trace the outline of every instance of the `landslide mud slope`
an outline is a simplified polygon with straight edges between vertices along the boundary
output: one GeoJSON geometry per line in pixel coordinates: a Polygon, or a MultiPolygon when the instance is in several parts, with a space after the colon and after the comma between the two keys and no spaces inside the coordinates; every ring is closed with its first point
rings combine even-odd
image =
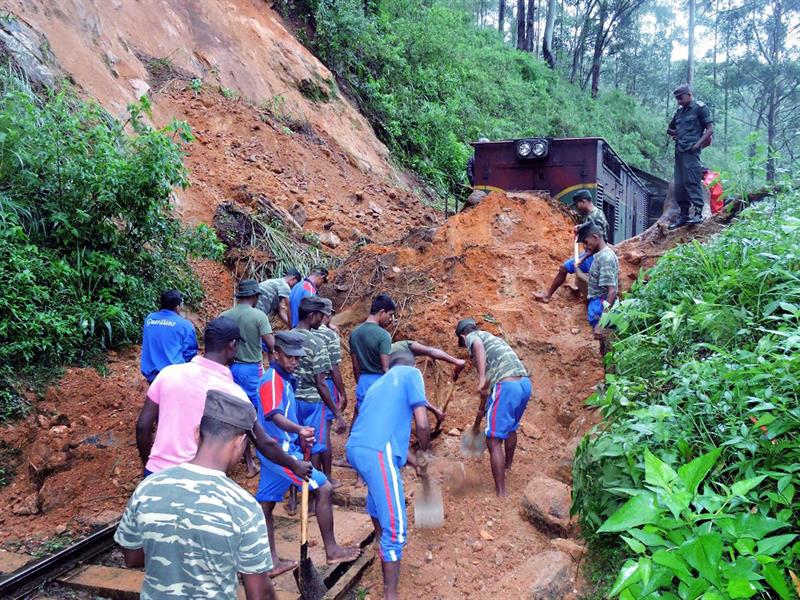
{"type": "Polygon", "coordinates": [[[117,116],[124,117],[128,103],[135,100],[150,87],[156,92],[175,78],[201,78],[207,88],[224,88],[257,104],[278,102],[295,109],[308,120],[316,130],[325,132],[346,150],[365,171],[398,179],[403,177],[388,163],[389,153],[374,135],[367,121],[337,89],[332,74],[286,30],[279,15],[264,0],[138,0],[134,2],[119,0],[90,1],[86,0],[1,0],[1,8],[45,36],[44,45],[74,82],[117,116]],[[153,65],[162,75],[152,78],[153,65]]]}
{"type": "MultiPolygon", "coordinates": [[[[460,496],[462,475],[458,432],[472,423],[477,405],[475,369],[466,370],[457,386],[444,429],[455,435],[445,435],[435,441],[435,470],[445,489],[446,526],[438,531],[411,531],[402,582],[402,597],[463,598],[495,593],[508,598],[526,597],[537,574],[534,558],[544,552],[558,552],[557,547],[580,548],[560,539],[566,532],[543,534],[520,515],[523,493],[530,480],[542,476],[554,488],[570,481],[570,463],[576,443],[593,420],[583,403],[603,374],[597,348],[586,320],[584,303],[568,290],[562,290],[548,307],[532,301],[530,293],[549,282],[560,262],[572,252],[572,221],[546,199],[527,194],[510,197],[493,193],[475,209],[455,216],[430,235],[406,240],[407,245],[369,246],[362,249],[336,275],[340,302],[349,297],[340,318],[346,331],[363,315],[363,309],[347,309],[358,304],[359,291],[385,290],[394,295],[401,308],[395,339],[414,339],[465,357],[455,344],[454,327],[459,318],[472,315],[485,329],[504,335],[532,373],[533,396],[522,422],[516,461],[510,474],[508,498],[495,498],[487,459],[462,461],[468,475],[479,484],[460,496]]],[[[428,396],[433,400],[445,390],[447,373],[429,368],[426,379],[428,396]]],[[[379,590],[380,572],[376,565],[367,580],[379,590]]],[[[554,512],[568,511],[568,497],[554,505],[554,512]]]]}

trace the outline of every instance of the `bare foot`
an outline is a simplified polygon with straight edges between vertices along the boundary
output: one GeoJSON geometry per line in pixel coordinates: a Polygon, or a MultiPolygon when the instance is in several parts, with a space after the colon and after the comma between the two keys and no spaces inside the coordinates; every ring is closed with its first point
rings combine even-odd
{"type": "Polygon", "coordinates": [[[298,566],[298,562],[290,560],[283,559],[279,559],[275,561],[272,569],[268,573],[269,577],[272,578],[276,577],[288,571],[294,570],[298,566]]]}
{"type": "Polygon", "coordinates": [[[343,484],[340,480],[330,478],[329,481],[331,485],[332,490],[335,490],[340,488],[344,485],[343,484]]]}
{"type": "Polygon", "coordinates": [[[293,502],[291,498],[286,504],[285,508],[288,516],[295,516],[297,512],[297,503],[295,498],[293,502]]]}
{"type": "Polygon", "coordinates": [[[330,549],[326,549],[326,560],[327,564],[336,564],[344,562],[350,562],[355,560],[361,555],[361,549],[358,547],[343,547],[337,545],[330,549]]]}
{"type": "Polygon", "coordinates": [[[532,294],[533,296],[536,300],[546,304],[550,302],[550,296],[549,296],[544,292],[536,292],[532,294]]]}

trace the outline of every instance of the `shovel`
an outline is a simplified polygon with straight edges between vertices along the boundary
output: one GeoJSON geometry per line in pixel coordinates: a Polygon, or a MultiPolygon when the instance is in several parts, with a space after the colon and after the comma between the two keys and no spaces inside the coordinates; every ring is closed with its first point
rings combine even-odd
{"type": "Polygon", "coordinates": [[[477,415],[474,423],[472,427],[464,431],[461,438],[460,450],[462,455],[466,457],[480,457],[487,448],[485,433],[480,428],[483,415],[482,412],[477,415]]]}
{"type": "MultiPolygon", "coordinates": [[[[309,484],[305,479],[302,484],[301,495],[301,534],[300,561],[299,568],[293,572],[302,600],[320,600],[326,592],[327,588],[322,577],[317,570],[308,554],[308,516],[309,484]]],[[[304,460],[308,462],[310,457],[310,448],[304,448],[304,460]]]]}
{"type": "Polygon", "coordinates": [[[418,471],[421,480],[421,484],[420,488],[415,496],[414,515],[414,523],[417,528],[426,529],[432,529],[442,527],[444,523],[444,511],[441,491],[430,478],[427,467],[427,460],[421,453],[418,458],[418,471]]]}
{"type": "MultiPolygon", "coordinates": [[[[451,382],[449,387],[446,393],[445,400],[442,406],[441,410],[442,414],[446,414],[446,411],[453,396],[455,388],[455,382],[451,382]]],[[[434,428],[431,432],[431,439],[433,439],[441,434],[442,430],[442,426],[443,420],[437,422],[434,428]]]]}

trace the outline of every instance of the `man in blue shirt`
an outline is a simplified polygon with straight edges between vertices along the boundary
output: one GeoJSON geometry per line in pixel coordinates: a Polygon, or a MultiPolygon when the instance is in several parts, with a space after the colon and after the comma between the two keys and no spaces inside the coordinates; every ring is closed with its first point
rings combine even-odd
{"type": "MultiPolygon", "coordinates": [[[[262,377],[258,390],[257,419],[267,434],[280,444],[285,452],[298,459],[302,459],[301,444],[309,448],[314,442],[314,429],[301,426],[297,414],[297,402],[294,394],[297,383],[293,375],[305,353],[303,335],[293,331],[278,331],[275,336],[276,353],[270,367],[262,377]]],[[[273,512],[276,503],[280,501],[291,486],[300,487],[303,481],[289,469],[280,466],[258,453],[261,464],[261,472],[256,498],[261,504],[266,520],[270,547],[274,565],[269,574],[274,577],[296,567],[296,561],[283,560],[278,557],[274,534],[273,512]]],[[[326,554],[328,565],[355,560],[360,554],[360,548],[339,546],[335,540],[333,518],[333,490],[330,483],[321,471],[313,468],[308,486],[316,495],[316,514],[326,554]]]]}
{"type": "Polygon", "coordinates": [[[327,283],[329,272],[324,266],[314,266],[307,277],[303,281],[292,288],[289,298],[290,316],[291,321],[290,325],[292,328],[296,327],[299,320],[299,308],[301,300],[306,297],[317,295],[318,289],[323,283],[327,283]]]}
{"type": "Polygon", "coordinates": [[[414,367],[414,355],[407,351],[399,351],[390,356],[389,371],[371,386],[367,392],[345,448],[349,462],[367,484],[368,491],[366,507],[375,527],[376,539],[380,539],[380,550],[384,583],[384,599],[391,600],[398,598],[398,588],[402,550],[406,542],[407,531],[405,497],[400,469],[406,462],[411,430],[412,416],[416,424],[416,433],[422,453],[428,449],[430,439],[423,377],[419,370],[414,367]]]}
{"type": "Polygon", "coordinates": [[[151,383],[162,369],[170,365],[187,363],[198,353],[198,346],[194,326],[190,321],[180,316],[179,312],[182,306],[182,294],[177,290],[171,289],[162,293],[160,300],[160,311],[148,314],[144,322],[141,361],[141,371],[147,382],[151,383]]]}

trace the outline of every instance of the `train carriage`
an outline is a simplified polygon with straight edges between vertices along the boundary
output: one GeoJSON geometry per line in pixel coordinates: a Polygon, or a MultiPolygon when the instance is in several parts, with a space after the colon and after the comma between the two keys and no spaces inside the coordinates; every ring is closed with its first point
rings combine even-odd
{"type": "Polygon", "coordinates": [[[640,233],[648,227],[651,220],[649,212],[651,191],[603,138],[523,138],[516,140],[475,142],[474,189],[486,191],[545,191],[554,198],[566,202],[571,201],[571,194],[579,189],[587,189],[592,192],[595,205],[603,211],[610,225],[609,242],[616,243],[640,233]]]}

